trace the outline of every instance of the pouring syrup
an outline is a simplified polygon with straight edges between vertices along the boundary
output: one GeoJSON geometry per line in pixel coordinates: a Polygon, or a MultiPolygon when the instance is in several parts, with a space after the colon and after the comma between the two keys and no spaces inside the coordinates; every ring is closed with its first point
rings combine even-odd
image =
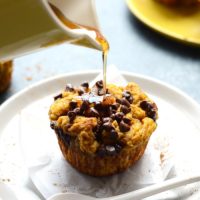
{"type": "Polygon", "coordinates": [[[107,57],[109,50],[109,45],[107,41],[100,31],[97,30],[97,29],[90,27],[81,25],[73,22],[66,18],[64,14],[55,6],[53,4],[49,3],[49,4],[56,15],[64,25],[71,29],[79,30],[81,31],[85,30],[86,34],[91,35],[91,34],[95,34],[95,40],[101,45],[102,49],[103,68],[103,82],[104,96],[106,93],[106,83],[107,61],[107,57]]]}

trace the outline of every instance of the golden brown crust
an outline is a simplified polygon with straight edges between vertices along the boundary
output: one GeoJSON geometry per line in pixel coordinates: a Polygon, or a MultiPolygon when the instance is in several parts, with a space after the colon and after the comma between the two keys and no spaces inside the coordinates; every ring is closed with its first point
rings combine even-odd
{"type": "MultiPolygon", "coordinates": [[[[112,84],[107,84],[108,93],[109,95],[104,97],[99,106],[97,102],[84,101],[84,93],[81,99],[80,96],[80,88],[72,88],[68,86],[68,89],[56,97],[55,101],[50,108],[49,115],[50,119],[53,124],[52,127],[56,132],[61,151],[68,162],[75,168],[84,173],[95,176],[105,176],[114,174],[125,170],[138,160],[142,156],[151,135],[157,126],[156,122],[157,116],[157,106],[140,88],[136,83],[128,83],[128,85],[124,87],[120,87],[112,84]]],[[[89,94],[93,89],[87,88],[87,94],[89,94]]]]}
{"type": "Polygon", "coordinates": [[[13,63],[12,61],[9,61],[5,62],[0,62],[0,93],[6,90],[9,86],[11,81],[12,73],[12,67],[13,63]]]}
{"type": "Polygon", "coordinates": [[[114,156],[106,156],[102,157],[95,155],[91,154],[87,154],[81,151],[78,146],[74,145],[74,143],[68,148],[63,141],[59,138],[58,137],[58,142],[63,155],[68,162],[75,168],[79,171],[86,174],[99,177],[112,175],[118,173],[125,171],[128,168],[141,158],[144,153],[148,140],[134,148],[124,149],[118,154],[114,156]]]}

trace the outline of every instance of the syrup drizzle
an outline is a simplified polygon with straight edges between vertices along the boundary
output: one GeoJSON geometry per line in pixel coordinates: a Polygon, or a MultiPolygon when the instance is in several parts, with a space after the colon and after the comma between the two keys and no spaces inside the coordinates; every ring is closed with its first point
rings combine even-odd
{"type": "Polygon", "coordinates": [[[107,69],[107,57],[109,49],[109,45],[107,41],[103,35],[96,29],[91,27],[80,25],[71,21],[65,17],[63,13],[55,6],[53,4],[49,3],[50,6],[56,15],[62,22],[65,25],[69,28],[72,29],[76,29],[85,30],[96,34],[96,36],[95,40],[101,45],[102,49],[103,68],[103,83],[104,95],[106,95],[106,83],[107,77],[106,79],[107,69]]]}

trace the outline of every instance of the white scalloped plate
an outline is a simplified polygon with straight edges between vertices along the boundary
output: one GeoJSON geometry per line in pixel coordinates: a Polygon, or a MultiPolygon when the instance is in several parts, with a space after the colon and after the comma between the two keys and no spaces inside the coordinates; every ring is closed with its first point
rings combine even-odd
{"type": "MultiPolygon", "coordinates": [[[[176,152],[178,156],[176,159],[177,162],[175,166],[178,175],[188,175],[198,171],[200,164],[200,160],[198,161],[199,156],[198,154],[200,147],[199,143],[200,139],[200,127],[199,123],[200,119],[200,106],[191,98],[179,90],[160,81],[147,77],[127,72],[123,72],[124,77],[129,81],[133,81],[139,84],[143,90],[147,92],[155,101],[158,105],[159,108],[160,118],[158,122],[159,126],[159,131],[171,131],[178,139],[176,152]]],[[[0,182],[7,182],[14,185],[22,184],[25,187],[27,187],[28,174],[26,168],[23,163],[23,159],[21,153],[18,135],[19,129],[19,115],[21,110],[29,106],[33,103],[45,97],[50,96],[60,91],[65,86],[66,82],[77,85],[86,80],[91,81],[99,73],[96,71],[90,71],[88,72],[78,72],[55,77],[43,81],[32,86],[13,96],[0,107],[0,128],[1,126],[0,134],[1,138],[0,143],[0,182]]],[[[182,198],[183,199],[193,198],[194,199],[200,196],[198,189],[200,185],[198,183],[182,187],[172,191],[173,195],[178,199],[182,198]]],[[[168,191],[161,196],[158,196],[159,199],[166,199],[166,197],[170,198],[168,191]]],[[[157,199],[155,196],[153,199],[157,199]]]]}

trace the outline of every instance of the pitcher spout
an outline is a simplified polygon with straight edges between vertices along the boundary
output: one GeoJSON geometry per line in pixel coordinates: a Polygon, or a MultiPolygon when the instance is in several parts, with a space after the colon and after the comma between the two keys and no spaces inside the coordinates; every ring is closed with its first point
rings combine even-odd
{"type": "Polygon", "coordinates": [[[44,3],[48,12],[53,19],[63,30],[69,38],[71,39],[66,42],[77,45],[84,46],[96,49],[102,51],[102,46],[97,39],[97,33],[100,32],[95,9],[94,0],[86,0],[82,1],[78,0],[44,0],[44,3]]]}

